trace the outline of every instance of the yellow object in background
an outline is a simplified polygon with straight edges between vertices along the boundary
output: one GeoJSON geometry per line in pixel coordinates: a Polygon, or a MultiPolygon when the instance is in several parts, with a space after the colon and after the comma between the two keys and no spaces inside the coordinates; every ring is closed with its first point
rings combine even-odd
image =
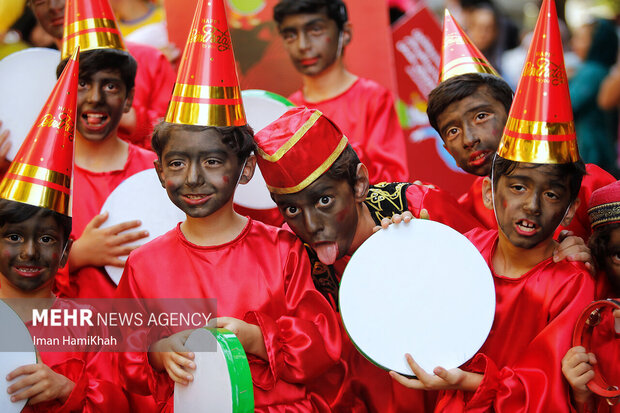
{"type": "Polygon", "coordinates": [[[17,20],[22,14],[24,10],[25,4],[25,0],[0,0],[0,34],[5,33],[17,20]]]}

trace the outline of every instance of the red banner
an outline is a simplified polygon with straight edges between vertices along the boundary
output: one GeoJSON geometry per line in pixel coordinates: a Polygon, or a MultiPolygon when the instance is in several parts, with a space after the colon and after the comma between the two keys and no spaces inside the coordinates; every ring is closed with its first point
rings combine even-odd
{"type": "Polygon", "coordinates": [[[423,3],[413,12],[401,18],[393,32],[394,55],[398,88],[398,97],[397,108],[407,139],[408,162],[412,180],[420,180],[433,183],[457,197],[468,189],[475,177],[465,173],[457,167],[453,159],[443,147],[443,142],[434,129],[429,125],[426,113],[428,94],[438,83],[442,30],[434,15],[423,3]]]}

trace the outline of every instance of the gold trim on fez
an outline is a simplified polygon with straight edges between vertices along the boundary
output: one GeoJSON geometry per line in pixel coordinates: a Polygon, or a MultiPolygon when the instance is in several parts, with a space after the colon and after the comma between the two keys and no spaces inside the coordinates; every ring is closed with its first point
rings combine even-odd
{"type": "Polygon", "coordinates": [[[549,135],[567,135],[576,134],[573,120],[567,122],[556,122],[556,123],[540,121],[530,121],[509,117],[506,124],[506,128],[511,131],[516,133],[538,135],[548,136],[549,135]]]}
{"type": "Polygon", "coordinates": [[[174,88],[173,95],[187,98],[218,99],[241,99],[241,94],[238,86],[208,86],[184,84],[177,83],[174,88]]]}
{"type": "Polygon", "coordinates": [[[611,202],[613,203],[602,204],[589,209],[587,212],[590,218],[592,228],[606,223],[613,222],[620,220],[620,202],[611,202]]]}
{"type": "Polygon", "coordinates": [[[6,173],[37,179],[42,181],[49,182],[68,188],[70,188],[70,177],[62,173],[50,170],[40,166],[36,166],[18,162],[14,162],[6,173]]]}
{"type": "Polygon", "coordinates": [[[69,195],[58,190],[46,187],[42,185],[11,179],[4,179],[0,185],[0,198],[24,203],[39,207],[50,209],[64,215],[68,215],[69,201],[69,195]]]}
{"type": "Polygon", "coordinates": [[[267,186],[270,192],[277,194],[287,194],[300,192],[326,172],[340,155],[346,147],[348,143],[346,136],[343,136],[336,148],[328,158],[314,171],[299,184],[292,187],[282,188],[278,188],[268,185],[267,186]]]}
{"type": "Polygon", "coordinates": [[[297,143],[318,120],[323,114],[319,111],[315,111],[305,123],[296,131],[294,135],[277,150],[273,155],[269,155],[260,148],[258,148],[258,152],[261,157],[266,160],[270,162],[276,162],[280,160],[291,148],[297,144],[297,143]]]}
{"type": "Polygon", "coordinates": [[[80,52],[97,49],[114,49],[127,52],[121,37],[118,34],[109,32],[91,32],[89,33],[84,33],[70,39],[64,39],[62,50],[62,58],[63,60],[71,55],[76,46],[80,46],[80,52]]]}
{"type": "Polygon", "coordinates": [[[497,152],[498,156],[513,161],[528,163],[555,164],[559,164],[576,162],[579,158],[579,155],[576,140],[564,141],[553,141],[524,139],[511,137],[504,134],[497,152]]]}
{"type": "Polygon", "coordinates": [[[168,110],[165,121],[169,123],[204,126],[226,127],[229,126],[243,126],[247,124],[243,104],[231,105],[206,104],[170,101],[168,110]]]}

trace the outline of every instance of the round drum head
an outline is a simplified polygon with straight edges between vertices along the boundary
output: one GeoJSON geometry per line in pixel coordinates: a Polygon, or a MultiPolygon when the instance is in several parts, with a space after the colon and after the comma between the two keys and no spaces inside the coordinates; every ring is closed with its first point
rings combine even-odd
{"type": "Polygon", "coordinates": [[[7,156],[8,160],[13,160],[22,143],[35,122],[56,82],[56,68],[60,61],[60,51],[44,48],[30,48],[11,54],[0,61],[0,89],[2,93],[2,99],[0,99],[0,119],[3,124],[2,128],[10,130],[9,138],[12,144],[7,156]]]}
{"type": "Polygon", "coordinates": [[[195,331],[190,335],[185,345],[189,350],[195,353],[196,370],[193,372],[194,380],[188,385],[175,384],[174,397],[174,411],[178,413],[192,413],[202,411],[209,411],[221,413],[246,413],[254,412],[253,386],[248,362],[244,350],[235,335],[228,330],[222,329],[203,328],[195,331]]]}
{"type": "Polygon", "coordinates": [[[344,272],[341,282],[339,296],[340,310],[344,325],[355,346],[372,362],[380,367],[407,375],[413,375],[403,355],[410,353],[419,365],[429,373],[438,365],[448,369],[460,366],[474,355],[485,341],[493,322],[495,307],[495,293],[493,279],[487,264],[474,246],[463,235],[443,224],[426,220],[414,220],[407,224],[393,225],[372,235],[353,255],[344,272]]]}
{"type": "MultiPolygon", "coordinates": [[[[248,123],[256,133],[277,119],[295,105],[283,97],[273,93],[261,90],[245,90],[241,92],[248,123]]],[[[239,205],[248,208],[262,210],[276,208],[276,204],[272,200],[263,177],[257,165],[252,180],[244,185],[239,185],[236,190],[234,197],[234,202],[239,205]]]]}
{"type": "Polygon", "coordinates": [[[19,377],[11,382],[6,382],[5,377],[12,371],[21,366],[36,363],[36,354],[32,339],[26,326],[19,317],[7,304],[0,300],[0,324],[3,332],[0,336],[0,376],[3,383],[0,387],[0,411],[4,413],[16,413],[21,412],[27,401],[11,402],[10,397],[6,390],[10,385],[24,377],[19,377]]]}
{"type": "MultiPolygon", "coordinates": [[[[166,191],[162,187],[157,176],[155,169],[148,169],[137,173],[126,179],[109,195],[100,212],[109,212],[109,218],[102,226],[106,227],[133,220],[140,220],[143,224],[136,230],[146,230],[150,233],[148,237],[139,241],[139,246],[144,244],[174,228],[177,223],[185,219],[185,214],[172,203],[168,197],[166,191]]],[[[111,266],[105,266],[106,272],[117,285],[123,273],[123,268],[111,266]]]]}

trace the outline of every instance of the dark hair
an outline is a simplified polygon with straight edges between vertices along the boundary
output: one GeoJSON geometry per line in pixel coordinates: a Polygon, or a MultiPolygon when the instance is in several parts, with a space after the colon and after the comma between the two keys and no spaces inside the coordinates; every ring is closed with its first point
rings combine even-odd
{"type": "MultiPolygon", "coordinates": [[[[582,179],[586,174],[586,170],[584,162],[580,158],[577,162],[562,164],[554,164],[561,176],[569,176],[569,183],[570,203],[572,203],[578,196],[581,186],[582,179]]],[[[519,165],[527,165],[536,168],[545,164],[524,163],[510,160],[501,157],[495,154],[492,170],[493,187],[497,189],[497,182],[499,181],[499,177],[510,175],[519,165]]]]}
{"type": "Polygon", "coordinates": [[[591,251],[593,257],[599,269],[606,269],[605,261],[611,252],[608,247],[612,231],[620,227],[620,223],[613,223],[611,224],[603,225],[595,229],[592,233],[588,241],[588,245],[591,251]]]}
{"type": "Polygon", "coordinates": [[[472,95],[482,87],[486,87],[492,97],[503,104],[507,115],[509,112],[513,97],[513,92],[509,85],[501,78],[490,74],[482,73],[468,73],[453,77],[442,82],[434,89],[429,93],[427,112],[430,124],[440,135],[437,119],[449,105],[472,95]]]}
{"type": "MultiPolygon", "coordinates": [[[[86,51],[80,53],[79,58],[79,78],[90,78],[97,72],[103,70],[120,70],[121,78],[127,89],[127,93],[134,88],[137,69],[137,61],[127,52],[115,49],[95,49],[86,51]]],[[[58,78],[67,64],[68,57],[60,62],[56,72],[58,78]]]]}
{"type": "Polygon", "coordinates": [[[37,215],[40,217],[52,216],[57,223],[63,230],[63,242],[66,244],[71,233],[72,227],[72,218],[66,215],[48,209],[10,200],[0,199],[0,226],[3,226],[8,223],[19,223],[27,220],[37,215]]]}
{"type": "Polygon", "coordinates": [[[174,130],[194,132],[204,132],[210,129],[215,129],[221,136],[222,142],[230,147],[237,155],[238,159],[243,161],[257,148],[253,138],[253,130],[249,125],[239,126],[222,127],[176,124],[163,121],[156,125],[152,138],[151,145],[153,150],[161,161],[163,150],[174,130]]]}
{"type": "Polygon", "coordinates": [[[299,14],[322,13],[326,14],[328,18],[335,21],[339,30],[342,30],[343,26],[348,20],[348,15],[345,3],[341,0],[280,0],[273,10],[273,19],[280,25],[287,16],[292,15],[299,14]]]}
{"type": "Polygon", "coordinates": [[[360,162],[360,160],[357,154],[350,144],[347,144],[344,150],[325,173],[325,175],[334,180],[346,180],[353,189],[357,178],[357,167],[360,162]]]}

